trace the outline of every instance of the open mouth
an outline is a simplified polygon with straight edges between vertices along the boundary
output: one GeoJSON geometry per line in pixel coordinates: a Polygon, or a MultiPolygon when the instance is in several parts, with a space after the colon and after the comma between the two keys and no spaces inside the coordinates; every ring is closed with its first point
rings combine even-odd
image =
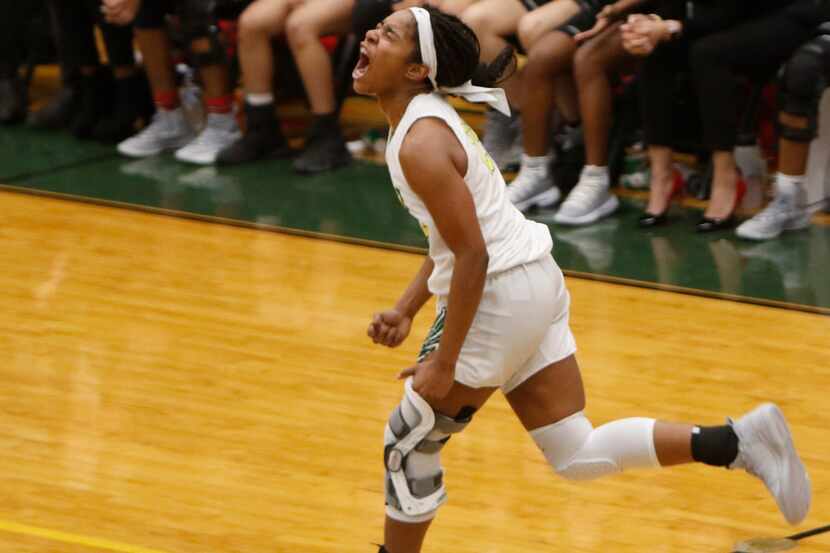
{"type": "Polygon", "coordinates": [[[357,80],[364,76],[367,72],[370,64],[370,59],[367,52],[366,48],[362,46],[360,50],[360,55],[357,63],[353,71],[352,76],[353,80],[357,80]]]}

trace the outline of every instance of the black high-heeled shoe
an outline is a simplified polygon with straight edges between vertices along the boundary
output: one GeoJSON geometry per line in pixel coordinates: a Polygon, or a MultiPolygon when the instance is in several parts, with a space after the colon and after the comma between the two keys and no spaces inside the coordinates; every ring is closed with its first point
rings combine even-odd
{"type": "Polygon", "coordinates": [[[735,201],[733,205],[732,210],[728,216],[721,218],[716,218],[702,217],[695,226],[697,233],[706,233],[730,229],[736,225],[735,211],[740,204],[747,190],[747,185],[743,178],[739,177],[736,183],[736,190],[735,201]]]}
{"type": "Polygon", "coordinates": [[[668,200],[666,208],[660,214],[655,214],[645,211],[642,216],[638,219],[638,226],[641,228],[651,228],[665,225],[668,221],[668,212],[674,199],[678,198],[682,198],[685,187],[685,181],[682,175],[677,170],[673,174],[673,181],[672,190],[668,200]]]}

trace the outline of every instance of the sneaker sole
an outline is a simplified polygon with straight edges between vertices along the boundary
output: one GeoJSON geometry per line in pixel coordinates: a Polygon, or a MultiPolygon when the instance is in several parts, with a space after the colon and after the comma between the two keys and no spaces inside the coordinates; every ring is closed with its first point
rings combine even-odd
{"type": "Polygon", "coordinates": [[[784,231],[793,231],[804,230],[810,227],[810,223],[808,220],[806,223],[802,222],[785,224],[781,229],[776,232],[770,232],[766,233],[743,230],[741,226],[738,227],[735,232],[736,236],[747,240],[762,241],[773,239],[779,237],[784,231]]]}
{"type": "Polygon", "coordinates": [[[554,186],[543,192],[532,197],[514,204],[516,208],[523,212],[527,211],[535,207],[543,208],[544,209],[554,206],[561,199],[561,193],[558,188],[554,186]]]}
{"type": "Polygon", "coordinates": [[[145,150],[139,151],[122,148],[121,145],[117,146],[117,151],[124,156],[135,158],[142,158],[149,157],[169,152],[175,152],[184,147],[195,138],[195,136],[191,136],[184,140],[178,144],[176,144],[151,150],[145,150]]]}
{"type": "Polygon", "coordinates": [[[779,492],[789,490],[788,494],[781,493],[776,494],[774,490],[770,490],[780,510],[788,522],[794,525],[800,523],[806,516],[809,511],[811,500],[811,485],[805,468],[795,448],[790,429],[782,412],[775,404],[767,403],[758,408],[763,414],[763,418],[768,424],[762,426],[756,430],[774,456],[778,467],[783,467],[779,492]],[[800,498],[807,497],[806,501],[803,505],[791,504],[785,500],[789,497],[800,498]]]}
{"type": "Polygon", "coordinates": [[[611,214],[617,210],[619,206],[619,200],[613,193],[600,207],[593,211],[581,216],[575,217],[571,217],[561,213],[557,213],[554,217],[554,222],[562,225],[577,226],[585,225],[593,223],[611,214]]]}

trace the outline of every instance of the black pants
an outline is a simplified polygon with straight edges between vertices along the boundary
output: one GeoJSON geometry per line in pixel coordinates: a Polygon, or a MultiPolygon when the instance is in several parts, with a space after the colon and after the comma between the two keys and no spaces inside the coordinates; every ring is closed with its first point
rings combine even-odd
{"type": "Polygon", "coordinates": [[[31,0],[21,1],[17,0],[6,4],[0,16],[0,79],[6,79],[15,76],[26,55],[26,39],[30,30],[30,24],[37,10],[42,9],[42,2],[31,0]]]}
{"type": "Polygon", "coordinates": [[[53,6],[62,30],[60,44],[62,50],[60,54],[68,67],[94,67],[100,63],[95,41],[94,26],[98,26],[104,38],[110,65],[115,66],[130,66],[135,65],[132,27],[111,25],[103,21],[99,0],[54,0],[53,6]]]}
{"type": "Polygon", "coordinates": [[[691,71],[703,133],[703,144],[710,151],[730,151],[735,147],[742,110],[738,76],[747,76],[759,82],[769,80],[800,46],[814,35],[814,27],[779,14],[748,21],[727,30],[700,38],[692,42],[680,40],[663,44],[643,63],[641,70],[641,105],[646,140],[650,145],[674,146],[674,118],[677,77],[679,72],[691,71]]]}

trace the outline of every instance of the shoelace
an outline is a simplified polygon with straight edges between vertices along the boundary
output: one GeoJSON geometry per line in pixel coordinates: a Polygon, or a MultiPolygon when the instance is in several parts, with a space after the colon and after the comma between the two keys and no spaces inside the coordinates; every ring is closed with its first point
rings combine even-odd
{"type": "Polygon", "coordinates": [[[143,139],[149,137],[155,137],[161,135],[166,123],[162,118],[162,113],[156,112],[152,117],[150,124],[145,127],[136,137],[143,139]]]}

